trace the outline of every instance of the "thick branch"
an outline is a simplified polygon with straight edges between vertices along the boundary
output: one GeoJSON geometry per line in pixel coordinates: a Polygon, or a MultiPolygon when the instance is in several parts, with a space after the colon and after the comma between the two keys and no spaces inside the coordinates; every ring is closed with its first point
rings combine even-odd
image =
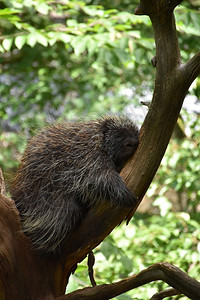
{"type": "Polygon", "coordinates": [[[185,86],[182,80],[181,72],[179,71],[180,61],[180,54],[173,13],[173,9],[178,1],[170,1],[141,0],[139,6],[142,11],[150,16],[154,30],[156,46],[156,74],[155,87],[152,102],[148,113],[141,129],[140,138],[141,142],[134,158],[126,168],[122,172],[124,178],[128,185],[135,195],[142,199],[154,176],[164,154],[175,126],[184,98],[189,86],[185,86]]]}
{"type": "Polygon", "coordinates": [[[91,288],[87,288],[73,292],[67,295],[61,297],[55,298],[58,300],[73,300],[77,299],[81,300],[85,300],[96,299],[94,300],[110,299],[123,293],[143,285],[147,283],[155,281],[160,280],[164,281],[178,290],[183,294],[187,296],[191,299],[196,300],[200,299],[200,283],[192,278],[182,271],[176,267],[170,264],[166,263],[159,263],[152,266],[147,269],[142,271],[138,274],[122,280],[116,283],[111,284],[107,285],[102,285],[91,288]]]}

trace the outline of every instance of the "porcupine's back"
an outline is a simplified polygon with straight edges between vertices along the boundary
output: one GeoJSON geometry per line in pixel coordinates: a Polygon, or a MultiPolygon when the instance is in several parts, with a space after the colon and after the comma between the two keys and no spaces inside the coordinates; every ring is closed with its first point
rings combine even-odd
{"type": "Polygon", "coordinates": [[[99,160],[101,154],[98,153],[99,141],[102,137],[98,135],[98,123],[94,124],[90,123],[84,124],[70,124],[56,125],[46,129],[37,135],[30,141],[24,154],[16,177],[13,183],[11,193],[21,216],[23,230],[31,239],[35,247],[42,252],[52,252],[56,250],[61,241],[71,229],[68,225],[71,227],[77,223],[81,217],[81,212],[85,209],[80,201],[76,201],[80,197],[77,186],[82,184],[83,178],[87,168],[94,169],[96,164],[99,160]],[[99,158],[91,160],[91,158],[93,152],[99,158]],[[67,222],[66,217],[71,219],[67,222]]]}
{"type": "MultiPolygon", "coordinates": [[[[113,153],[120,143],[118,135],[120,131],[120,136],[125,134],[124,128],[138,132],[136,128],[128,119],[110,118],[83,123],[69,123],[56,125],[43,130],[30,141],[23,156],[18,172],[13,184],[11,193],[21,216],[22,228],[25,234],[30,237],[33,245],[38,250],[43,253],[50,253],[58,251],[63,240],[74,228],[81,220],[88,207],[97,201],[103,201],[107,196],[104,192],[108,176],[112,176],[115,168],[113,153]],[[94,186],[103,181],[103,185],[100,187],[94,186]]],[[[124,188],[123,184],[121,186],[115,184],[116,189],[124,188]]]]}

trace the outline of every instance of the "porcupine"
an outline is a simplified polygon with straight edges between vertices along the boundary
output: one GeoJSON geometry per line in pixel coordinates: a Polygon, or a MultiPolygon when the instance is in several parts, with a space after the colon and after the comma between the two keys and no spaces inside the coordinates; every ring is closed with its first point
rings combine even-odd
{"type": "Polygon", "coordinates": [[[133,154],[136,150],[139,142],[138,137],[138,128],[132,121],[125,117],[120,117],[107,117],[94,121],[58,124],[43,130],[30,140],[23,156],[11,189],[11,195],[15,202],[20,214],[22,225],[22,230],[30,239],[35,249],[43,253],[54,253],[60,250],[62,242],[75,228],[81,221],[88,209],[95,204],[104,201],[111,201],[112,205],[132,207],[137,199],[126,186],[119,174],[127,161],[133,154]]]}

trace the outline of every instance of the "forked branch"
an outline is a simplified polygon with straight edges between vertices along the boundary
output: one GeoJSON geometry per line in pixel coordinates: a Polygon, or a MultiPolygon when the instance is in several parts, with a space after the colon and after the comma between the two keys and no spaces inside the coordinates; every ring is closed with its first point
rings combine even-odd
{"type": "Polygon", "coordinates": [[[194,300],[200,300],[200,283],[192,278],[182,271],[176,267],[170,264],[166,263],[158,263],[144,270],[139,273],[128,278],[122,280],[118,282],[106,285],[101,285],[91,288],[87,288],[73,292],[67,295],[57,298],[57,300],[77,300],[75,299],[84,300],[94,300],[105,300],[110,299],[132,289],[136,288],[150,282],[161,280],[167,283],[183,294],[194,300]]]}

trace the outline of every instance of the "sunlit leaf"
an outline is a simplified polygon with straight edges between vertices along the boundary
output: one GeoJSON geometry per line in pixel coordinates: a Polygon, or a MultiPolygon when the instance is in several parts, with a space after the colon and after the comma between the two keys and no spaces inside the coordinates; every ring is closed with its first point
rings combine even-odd
{"type": "Polygon", "coordinates": [[[33,33],[31,33],[27,35],[27,43],[29,46],[34,47],[37,41],[36,35],[33,33]]]}
{"type": "Polygon", "coordinates": [[[19,35],[21,36],[17,36],[15,39],[15,44],[16,46],[19,50],[23,47],[26,42],[27,36],[25,35],[19,35]]]}
{"type": "Polygon", "coordinates": [[[44,2],[38,2],[35,7],[37,10],[39,12],[43,14],[47,15],[50,9],[49,5],[48,5],[44,2]]]}
{"type": "Polygon", "coordinates": [[[157,197],[153,204],[154,206],[158,206],[159,207],[161,216],[165,216],[170,210],[172,206],[172,205],[167,198],[163,196],[164,197],[159,196],[161,197],[157,197]]]}
{"type": "Polygon", "coordinates": [[[13,38],[7,38],[3,40],[2,45],[6,51],[9,51],[11,48],[13,42],[13,38]]]}
{"type": "Polygon", "coordinates": [[[20,12],[20,10],[13,9],[7,8],[3,8],[5,9],[0,9],[0,17],[4,16],[5,15],[10,15],[15,14],[20,12]]]}
{"type": "Polygon", "coordinates": [[[36,36],[37,42],[45,47],[48,45],[48,39],[42,34],[38,32],[36,32],[36,36]]]}
{"type": "Polygon", "coordinates": [[[73,46],[75,54],[77,55],[75,56],[78,56],[86,50],[87,44],[87,37],[77,36],[79,37],[76,37],[72,40],[71,45],[73,46]]]}

